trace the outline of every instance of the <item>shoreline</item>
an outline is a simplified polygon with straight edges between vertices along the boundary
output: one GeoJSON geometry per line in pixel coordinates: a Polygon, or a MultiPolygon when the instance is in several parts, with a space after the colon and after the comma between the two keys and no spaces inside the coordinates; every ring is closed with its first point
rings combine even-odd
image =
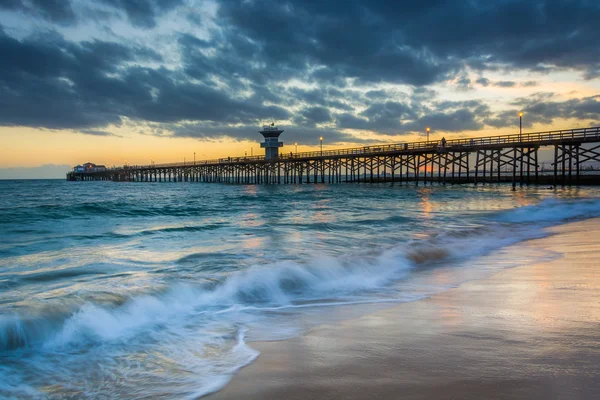
{"type": "Polygon", "coordinates": [[[403,398],[412,399],[445,398],[479,399],[550,398],[588,399],[600,398],[600,273],[595,271],[598,264],[595,255],[600,252],[600,217],[547,228],[553,235],[527,241],[508,247],[513,252],[526,248],[562,254],[558,259],[501,270],[481,280],[471,281],[427,299],[400,304],[333,325],[321,325],[296,338],[270,342],[253,342],[249,345],[261,353],[257,360],[237,373],[224,389],[205,398],[212,400],[245,399],[330,399],[403,398]]]}

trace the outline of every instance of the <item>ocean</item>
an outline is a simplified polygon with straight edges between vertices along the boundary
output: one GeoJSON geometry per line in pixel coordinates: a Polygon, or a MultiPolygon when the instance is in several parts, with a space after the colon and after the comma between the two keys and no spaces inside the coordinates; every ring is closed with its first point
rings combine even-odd
{"type": "Polygon", "coordinates": [[[0,398],[195,398],[221,389],[239,369],[251,363],[260,355],[252,346],[253,341],[290,339],[321,323],[332,323],[400,302],[417,301],[472,280],[483,278],[503,269],[561,256],[553,253],[517,250],[512,245],[549,234],[546,228],[569,221],[600,216],[600,189],[591,187],[553,190],[543,187],[522,187],[513,192],[510,185],[417,186],[411,184],[372,184],[248,186],[189,183],[67,182],[58,180],[0,181],[0,398]]]}

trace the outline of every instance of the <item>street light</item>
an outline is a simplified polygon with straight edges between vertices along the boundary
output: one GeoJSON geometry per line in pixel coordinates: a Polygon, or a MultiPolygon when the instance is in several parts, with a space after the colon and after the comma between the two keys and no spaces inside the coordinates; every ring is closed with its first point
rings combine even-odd
{"type": "Polygon", "coordinates": [[[184,157],[184,167],[186,163],[186,157],[184,157]]]}
{"type": "Polygon", "coordinates": [[[429,142],[429,139],[430,129],[428,126],[426,129],[427,138],[427,142],[429,142]]]}
{"type": "Polygon", "coordinates": [[[194,151],[194,166],[196,162],[196,154],[194,151]]]}
{"type": "Polygon", "coordinates": [[[320,143],[321,157],[323,153],[323,137],[320,137],[320,143]]]}
{"type": "Polygon", "coordinates": [[[295,150],[296,156],[298,152],[297,149],[298,143],[296,141],[294,145],[295,145],[295,150]]]}
{"type": "Polygon", "coordinates": [[[519,117],[520,129],[520,133],[519,140],[522,141],[522,120],[523,112],[519,112],[519,117]]]}

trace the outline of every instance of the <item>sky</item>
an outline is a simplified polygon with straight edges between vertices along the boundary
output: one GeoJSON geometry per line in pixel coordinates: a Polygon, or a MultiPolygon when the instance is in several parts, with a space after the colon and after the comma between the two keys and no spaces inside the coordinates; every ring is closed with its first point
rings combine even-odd
{"type": "Polygon", "coordinates": [[[141,164],[207,159],[248,154],[261,154],[259,128],[273,120],[282,130],[283,152],[307,150],[316,148],[322,135],[325,149],[422,140],[429,126],[432,140],[517,133],[519,128],[518,112],[523,112],[523,130],[528,132],[600,125],[600,1],[433,0],[409,1],[359,0],[217,1],[185,0],[0,0],[0,178],[64,176],[63,169],[89,161],[106,165],[141,164]]]}

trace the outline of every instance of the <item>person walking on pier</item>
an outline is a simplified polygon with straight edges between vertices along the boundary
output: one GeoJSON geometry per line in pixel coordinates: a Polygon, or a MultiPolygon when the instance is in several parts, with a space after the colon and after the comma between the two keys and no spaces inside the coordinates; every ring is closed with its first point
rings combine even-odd
{"type": "Polygon", "coordinates": [[[444,148],[445,148],[446,144],[446,140],[445,137],[442,137],[441,142],[441,147],[444,148]]]}

